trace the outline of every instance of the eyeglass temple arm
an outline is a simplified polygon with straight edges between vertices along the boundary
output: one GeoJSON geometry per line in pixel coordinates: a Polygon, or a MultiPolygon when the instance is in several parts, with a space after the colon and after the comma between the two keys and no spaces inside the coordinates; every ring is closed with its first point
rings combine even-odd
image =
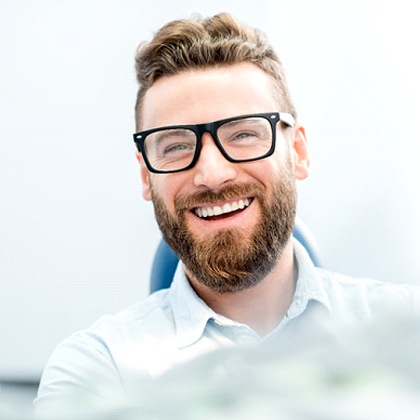
{"type": "Polygon", "coordinates": [[[291,127],[293,127],[295,123],[295,119],[291,114],[287,113],[280,112],[279,114],[280,118],[281,121],[285,123],[291,127]]]}

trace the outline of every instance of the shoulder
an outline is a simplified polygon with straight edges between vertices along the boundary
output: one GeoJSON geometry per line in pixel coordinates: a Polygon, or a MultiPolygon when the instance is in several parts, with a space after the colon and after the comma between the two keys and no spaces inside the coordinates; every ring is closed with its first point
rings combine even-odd
{"type": "Polygon", "coordinates": [[[318,268],[316,268],[320,280],[327,295],[333,311],[339,312],[347,309],[353,312],[354,316],[364,317],[369,319],[374,318],[380,315],[384,317],[394,315],[420,315],[420,285],[392,283],[366,278],[355,278],[318,268]]]}
{"type": "Polygon", "coordinates": [[[116,314],[110,315],[103,315],[93,324],[89,327],[78,331],[69,336],[61,345],[73,343],[87,343],[98,350],[107,353],[113,350],[115,347],[124,345],[127,341],[141,339],[142,335],[146,335],[150,334],[159,335],[159,331],[163,330],[172,329],[173,322],[173,316],[169,297],[169,290],[164,289],[149,296],[144,300],[130,306],[116,314]]]}
{"type": "Polygon", "coordinates": [[[413,293],[416,295],[420,294],[420,285],[384,282],[376,279],[351,277],[346,275],[330,271],[320,268],[316,268],[322,282],[328,287],[333,290],[336,289],[338,290],[343,289],[352,292],[364,294],[365,293],[378,293],[398,295],[408,296],[413,293]]]}
{"type": "Polygon", "coordinates": [[[115,315],[104,315],[90,327],[74,333],[60,343],[56,348],[46,366],[43,373],[37,399],[35,404],[39,413],[65,405],[71,405],[83,392],[84,398],[95,400],[98,396],[103,399],[111,396],[114,399],[124,394],[124,389],[133,373],[139,377],[148,377],[150,373],[150,354],[154,353],[157,341],[163,337],[172,337],[174,328],[171,309],[168,296],[169,290],[163,290],[150,296],[142,302],[131,306],[115,315]]]}

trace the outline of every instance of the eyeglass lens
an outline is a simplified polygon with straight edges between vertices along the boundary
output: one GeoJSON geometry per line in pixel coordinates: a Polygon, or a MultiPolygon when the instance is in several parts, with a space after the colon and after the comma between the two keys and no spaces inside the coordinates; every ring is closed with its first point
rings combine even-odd
{"type": "MultiPolygon", "coordinates": [[[[252,117],[250,118],[240,119],[227,122],[217,128],[216,135],[221,147],[229,157],[237,161],[241,161],[263,157],[270,149],[272,145],[272,128],[270,122],[266,119],[262,117],[252,117]]],[[[183,128],[176,128],[174,129],[165,129],[154,132],[148,135],[144,142],[144,147],[146,155],[152,167],[161,171],[168,171],[179,170],[188,167],[192,162],[194,158],[198,142],[197,136],[195,132],[189,129],[183,128]]]]}

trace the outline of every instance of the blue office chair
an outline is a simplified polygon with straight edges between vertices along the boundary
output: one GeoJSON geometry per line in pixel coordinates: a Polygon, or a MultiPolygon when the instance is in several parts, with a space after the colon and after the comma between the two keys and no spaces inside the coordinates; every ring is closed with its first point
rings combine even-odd
{"type": "MultiPolygon", "coordinates": [[[[162,239],[159,244],[153,261],[151,273],[150,294],[158,290],[170,287],[178,262],[178,258],[166,242],[162,239]]],[[[321,266],[318,249],[315,241],[309,230],[301,220],[297,218],[295,224],[293,235],[306,249],[315,265],[319,267],[321,266]]]]}

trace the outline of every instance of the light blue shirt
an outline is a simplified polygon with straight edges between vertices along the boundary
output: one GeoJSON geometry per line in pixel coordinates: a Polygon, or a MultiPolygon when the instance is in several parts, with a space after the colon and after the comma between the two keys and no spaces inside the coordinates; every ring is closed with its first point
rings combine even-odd
{"type": "Polygon", "coordinates": [[[315,267],[302,245],[295,241],[294,248],[298,274],[294,298],[288,311],[277,327],[262,340],[250,327],[217,314],[198,297],[190,285],[180,264],[177,270],[171,287],[153,294],[143,301],[113,316],[103,316],[90,328],[73,334],[58,346],[45,368],[35,405],[38,413],[49,414],[73,404],[73,398],[82,396],[88,401],[106,401],[112,398],[114,402],[128,394],[140,395],[146,378],[160,375],[175,365],[189,361],[211,351],[224,347],[242,345],[254,345],[272,339],[279,345],[287,345],[288,341],[295,338],[327,331],[333,335],[344,326],[355,326],[389,317],[420,313],[420,287],[392,284],[366,279],[354,279],[315,267]]]}

